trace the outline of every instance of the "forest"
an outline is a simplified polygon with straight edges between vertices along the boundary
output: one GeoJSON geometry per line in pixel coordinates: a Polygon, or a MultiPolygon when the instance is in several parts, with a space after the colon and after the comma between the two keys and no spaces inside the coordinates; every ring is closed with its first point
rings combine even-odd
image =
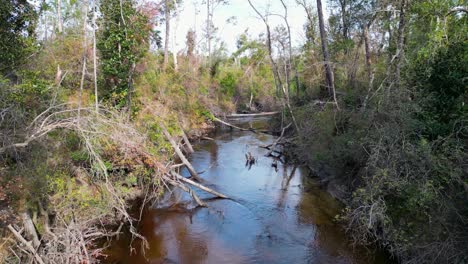
{"type": "MultiPolygon", "coordinates": [[[[138,247],[150,249],[139,229],[142,213],[176,188],[185,191],[198,207],[212,207],[195,189],[201,190],[221,199],[232,199],[228,188],[219,188],[203,179],[203,174],[191,163],[192,143],[212,140],[211,134],[220,125],[246,133],[265,133],[233,124],[228,117],[237,114],[272,114],[268,130],[277,138],[269,146],[268,156],[274,155],[277,144],[289,163],[302,166],[343,205],[333,219],[352,245],[385,252],[390,263],[468,263],[468,126],[468,93],[468,7],[463,0],[87,0],[1,0],[0,5],[0,263],[105,263],[106,249],[123,231],[139,242],[138,247]],[[241,27],[247,23],[235,18],[249,11],[249,30],[242,28],[235,34],[222,29],[226,26],[241,27]],[[221,23],[227,11],[232,17],[221,23]],[[188,171],[183,176],[180,167],[188,171]]],[[[247,162],[261,162],[249,152],[246,156],[247,162]]],[[[285,263],[280,258],[267,263],[285,263]]]]}

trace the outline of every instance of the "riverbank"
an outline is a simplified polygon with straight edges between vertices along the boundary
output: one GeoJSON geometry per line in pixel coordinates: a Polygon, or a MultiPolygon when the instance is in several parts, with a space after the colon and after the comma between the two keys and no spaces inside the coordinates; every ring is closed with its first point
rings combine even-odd
{"type": "Polygon", "coordinates": [[[464,234],[466,233],[466,205],[467,197],[465,165],[466,152],[462,151],[465,140],[451,136],[429,140],[422,135],[421,128],[414,124],[422,124],[413,102],[404,102],[399,105],[385,105],[381,108],[355,111],[352,104],[344,106],[339,110],[331,105],[324,107],[309,104],[295,109],[295,113],[301,129],[291,142],[289,150],[298,162],[310,167],[323,186],[346,205],[339,218],[354,241],[359,244],[368,245],[377,244],[403,263],[433,263],[434,259],[439,263],[462,263],[466,258],[464,234]],[[402,108],[408,111],[402,112],[402,108]]]}
{"type": "Polygon", "coordinates": [[[188,143],[184,141],[184,131],[190,131],[189,138],[200,138],[213,128],[212,123],[204,117],[174,119],[169,114],[163,118],[159,115],[149,119],[145,110],[132,122],[118,112],[102,108],[98,114],[83,108],[80,113],[66,109],[55,109],[35,120],[44,127],[51,123],[58,126],[57,130],[53,130],[46,146],[33,142],[19,153],[23,159],[35,161],[24,168],[11,168],[2,170],[2,180],[10,183],[1,185],[8,189],[3,190],[7,195],[1,197],[2,213],[2,241],[1,256],[4,262],[10,262],[16,259],[34,259],[37,263],[54,261],[64,263],[68,260],[75,263],[84,262],[93,263],[102,252],[102,248],[96,246],[96,241],[117,237],[125,226],[137,238],[142,238],[134,229],[140,218],[130,214],[129,210],[136,199],[141,200],[141,210],[164,192],[165,184],[171,184],[171,180],[167,178],[172,169],[174,148],[170,145],[161,128],[166,126],[171,139],[183,143],[178,146],[187,154],[188,143]],[[54,135],[65,137],[63,144],[54,143],[54,135]],[[22,240],[31,242],[34,249],[24,244],[22,240]],[[37,156],[41,154],[45,157],[39,164],[37,156]],[[24,173],[19,177],[15,175],[19,170],[24,173]],[[26,229],[19,228],[23,223],[26,229]],[[18,184],[11,184],[15,179],[18,184]],[[30,191],[24,195],[25,189],[30,191]],[[24,252],[14,254],[18,250],[24,252]]]}

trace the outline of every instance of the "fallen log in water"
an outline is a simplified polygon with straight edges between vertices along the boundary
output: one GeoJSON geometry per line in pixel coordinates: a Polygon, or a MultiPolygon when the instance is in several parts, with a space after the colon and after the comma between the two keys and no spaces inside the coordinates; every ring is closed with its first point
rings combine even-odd
{"type": "Polygon", "coordinates": [[[280,137],[277,138],[272,144],[268,146],[269,148],[269,152],[264,156],[271,156],[274,151],[274,149],[279,142],[281,141],[284,136],[285,131],[293,124],[291,123],[290,123],[285,127],[283,128],[281,133],[280,137]]]}
{"type": "Polygon", "coordinates": [[[186,166],[192,177],[198,181],[202,181],[201,180],[198,174],[191,164],[187,159],[178,146],[178,145],[174,140],[164,125],[165,124],[160,123],[160,127],[161,127],[163,133],[174,149],[180,159],[185,166],[186,166]]]}
{"type": "Polygon", "coordinates": [[[220,119],[216,117],[213,117],[213,120],[230,127],[233,128],[243,131],[250,131],[254,133],[256,133],[255,129],[252,128],[248,129],[239,127],[231,124],[220,119]]]}
{"type": "Polygon", "coordinates": [[[195,182],[191,180],[186,178],[175,172],[172,172],[172,175],[176,178],[184,182],[200,189],[204,191],[212,194],[220,198],[226,199],[230,199],[227,196],[209,188],[201,184],[195,182]]]}
{"type": "Polygon", "coordinates": [[[189,153],[193,153],[194,151],[193,147],[188,138],[185,132],[181,129],[182,131],[182,137],[184,141],[186,147],[189,153]]]}
{"type": "Polygon", "coordinates": [[[167,177],[163,177],[164,180],[168,182],[175,187],[177,187],[181,189],[191,195],[192,197],[198,205],[203,207],[207,207],[207,206],[198,196],[194,191],[182,183],[174,180],[169,177],[165,176],[167,177]]]}
{"type": "Polygon", "coordinates": [[[163,178],[164,180],[173,186],[181,189],[189,194],[199,206],[208,207],[200,198],[191,188],[184,184],[185,183],[200,189],[204,191],[214,195],[219,198],[229,199],[229,197],[221,193],[214,190],[203,185],[186,178],[175,172],[171,170],[171,172],[165,174],[163,178]]]}

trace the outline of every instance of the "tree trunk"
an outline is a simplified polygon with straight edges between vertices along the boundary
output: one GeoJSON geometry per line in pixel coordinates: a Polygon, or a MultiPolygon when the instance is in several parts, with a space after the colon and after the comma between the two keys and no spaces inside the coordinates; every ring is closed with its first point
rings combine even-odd
{"type": "Polygon", "coordinates": [[[179,14],[177,12],[178,9],[177,2],[176,0],[173,0],[174,8],[173,6],[174,11],[175,21],[175,26],[173,32],[173,39],[172,44],[173,50],[172,48],[174,67],[174,71],[177,72],[178,70],[178,65],[177,46],[177,35],[180,18],[179,14]]]}
{"type": "Polygon", "coordinates": [[[290,77],[290,73],[293,67],[292,62],[292,47],[291,30],[290,25],[288,19],[288,11],[287,6],[284,2],[284,0],[280,0],[281,4],[283,5],[284,11],[284,16],[283,18],[285,22],[287,31],[288,33],[288,52],[289,54],[287,62],[286,73],[287,84],[288,98],[291,91],[290,77]]]}
{"type": "Polygon", "coordinates": [[[401,73],[400,73],[403,62],[404,54],[405,29],[406,25],[406,10],[407,0],[401,0],[400,7],[399,25],[398,30],[398,37],[396,57],[396,58],[395,81],[398,88],[400,88],[401,84],[401,73]]]}
{"type": "MultiPolygon", "coordinates": [[[[296,93],[299,97],[299,80],[297,68],[297,64],[294,62],[293,58],[292,49],[292,45],[291,30],[290,25],[288,19],[288,11],[287,6],[284,1],[285,0],[281,0],[281,2],[284,8],[285,12],[284,18],[288,33],[288,40],[289,60],[288,62],[289,66],[289,70],[293,70],[294,72],[294,77],[296,88],[296,93]]],[[[288,83],[288,92],[290,95],[290,86],[288,83]]]]}
{"type": "Polygon", "coordinates": [[[36,229],[32,220],[29,214],[30,213],[25,212],[21,214],[24,228],[25,228],[25,234],[26,232],[28,238],[32,240],[32,245],[37,249],[40,245],[40,241],[36,231],[36,229]]]}
{"type": "MultiPolygon", "coordinates": [[[[341,11],[342,23],[342,35],[344,40],[348,40],[349,38],[349,32],[348,34],[349,29],[347,17],[346,6],[346,0],[340,0],[341,11]]],[[[344,51],[347,53],[348,52],[348,48],[344,51]]]]}
{"type": "Polygon", "coordinates": [[[319,20],[320,35],[321,37],[322,50],[324,59],[326,79],[327,87],[329,95],[332,96],[335,102],[338,109],[339,109],[338,103],[336,98],[336,94],[334,84],[333,73],[331,68],[327,44],[327,35],[325,29],[325,25],[324,21],[322,8],[322,4],[321,0],[316,0],[317,4],[317,8],[319,20]]]}
{"type": "Polygon", "coordinates": [[[167,65],[169,61],[169,56],[168,51],[169,53],[170,27],[170,3],[168,3],[172,0],[165,0],[165,27],[166,25],[165,37],[164,56],[163,69],[166,69],[167,65]]]}
{"type": "Polygon", "coordinates": [[[173,171],[172,170],[172,175],[176,177],[178,179],[186,183],[196,187],[204,191],[212,194],[220,198],[228,199],[228,197],[227,196],[216,191],[205,186],[195,182],[182,176],[179,174],[173,171]]]}
{"type": "Polygon", "coordinates": [[[83,45],[83,50],[82,59],[83,61],[81,78],[80,83],[79,101],[78,104],[79,104],[78,109],[78,117],[80,117],[80,113],[82,104],[82,97],[84,85],[84,81],[86,72],[86,68],[87,50],[87,32],[86,28],[87,24],[88,6],[88,0],[84,0],[82,5],[83,11],[83,45]]]}
{"type": "Polygon", "coordinates": [[[371,65],[370,45],[369,41],[369,37],[368,33],[369,27],[367,24],[364,27],[363,34],[365,49],[366,67],[367,74],[368,78],[369,83],[370,82],[372,74],[371,65]]]}
{"type": "Polygon", "coordinates": [[[366,109],[368,102],[370,94],[373,88],[374,75],[371,67],[371,63],[370,46],[368,32],[369,28],[369,24],[364,25],[363,35],[365,47],[366,66],[366,70],[368,79],[368,90],[365,98],[363,104],[362,108],[363,112],[366,109]]]}
{"type": "Polygon", "coordinates": [[[255,7],[251,2],[251,0],[247,0],[252,8],[262,20],[266,26],[267,40],[268,56],[269,54],[270,61],[272,65],[276,90],[277,95],[280,95],[279,94],[282,89],[283,84],[279,73],[278,67],[275,61],[274,60],[272,53],[271,36],[271,32],[270,27],[267,20],[255,7]]]}
{"type": "Polygon", "coordinates": [[[182,136],[185,143],[185,147],[186,146],[189,153],[193,153],[194,151],[193,147],[185,132],[181,128],[182,132],[182,136]]]}
{"type": "Polygon", "coordinates": [[[61,5],[62,7],[62,2],[61,0],[57,0],[56,5],[57,3],[57,19],[58,33],[61,34],[62,34],[63,30],[63,25],[62,12],[61,5]]]}
{"type": "MultiPolygon", "coordinates": [[[[273,57],[272,51],[271,38],[271,34],[270,27],[266,18],[263,16],[261,14],[255,7],[251,2],[251,0],[248,0],[248,1],[250,5],[253,9],[260,17],[263,21],[266,27],[267,35],[267,46],[270,60],[272,64],[274,76],[275,76],[275,83],[278,96],[281,91],[282,90],[285,96],[286,103],[286,107],[287,107],[290,113],[294,123],[297,130],[299,129],[298,127],[289,102],[289,96],[288,92],[284,86],[280,76],[279,70],[277,65],[273,57]]],[[[286,81],[289,83],[288,78],[286,73],[286,81]]]]}
{"type": "Polygon", "coordinates": [[[186,158],[168,131],[164,125],[165,124],[160,123],[160,128],[161,126],[162,131],[166,138],[172,146],[176,153],[180,159],[185,165],[193,178],[198,181],[202,181],[201,180],[198,174],[191,164],[186,158]]]}
{"type": "Polygon", "coordinates": [[[95,98],[95,110],[97,114],[99,110],[98,107],[98,96],[97,77],[97,63],[96,44],[96,18],[97,14],[96,5],[96,0],[93,0],[93,58],[94,74],[94,78],[95,98]]]}
{"type": "Polygon", "coordinates": [[[208,65],[211,66],[211,25],[210,4],[211,0],[206,0],[207,2],[207,29],[206,27],[207,33],[207,38],[208,56],[208,65]]]}

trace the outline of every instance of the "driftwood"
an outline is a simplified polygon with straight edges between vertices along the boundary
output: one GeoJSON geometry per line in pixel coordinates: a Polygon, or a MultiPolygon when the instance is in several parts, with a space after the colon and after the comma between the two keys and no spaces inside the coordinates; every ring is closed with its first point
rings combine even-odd
{"type": "Polygon", "coordinates": [[[246,160],[245,166],[250,170],[252,166],[256,163],[256,158],[250,153],[252,152],[247,152],[249,153],[245,154],[246,160]]]}
{"type": "Polygon", "coordinates": [[[176,153],[180,159],[185,165],[190,173],[192,177],[198,181],[202,181],[201,180],[198,174],[191,164],[187,159],[180,149],[177,144],[169,133],[164,124],[160,123],[160,127],[161,127],[163,133],[174,149],[176,153]]]}
{"type": "Polygon", "coordinates": [[[293,124],[291,123],[289,124],[285,127],[282,130],[281,135],[272,143],[274,144],[271,144],[269,152],[264,156],[271,156],[274,151],[275,146],[281,141],[284,136],[285,131],[293,124]]]}
{"type": "Polygon", "coordinates": [[[29,242],[14,228],[10,225],[8,225],[8,228],[13,234],[18,241],[25,245],[27,250],[31,253],[39,264],[44,264],[44,262],[40,256],[37,253],[31,242],[29,242]]]}
{"type": "Polygon", "coordinates": [[[25,232],[28,238],[29,237],[32,241],[32,245],[35,247],[33,248],[38,248],[40,245],[40,241],[38,236],[33,222],[30,216],[27,212],[23,212],[21,215],[23,222],[25,232]]]}
{"type": "Polygon", "coordinates": [[[171,168],[174,169],[179,168],[185,166],[185,164],[183,163],[179,163],[181,164],[177,164],[171,165],[171,168]]]}
{"type": "Polygon", "coordinates": [[[256,132],[253,128],[249,128],[249,129],[239,127],[231,124],[220,119],[219,118],[213,117],[214,121],[216,121],[220,123],[230,127],[233,128],[243,131],[250,131],[256,133],[256,132]]]}
{"type": "Polygon", "coordinates": [[[177,187],[181,189],[191,195],[192,197],[198,205],[203,207],[207,207],[207,206],[198,196],[194,191],[182,183],[174,180],[169,177],[164,177],[164,180],[168,182],[175,187],[177,187]]]}
{"type": "Polygon", "coordinates": [[[230,199],[227,196],[211,189],[205,186],[195,182],[180,175],[180,174],[173,172],[172,171],[172,175],[176,178],[184,182],[200,189],[204,191],[212,194],[220,198],[226,199],[230,199]]]}
{"type": "Polygon", "coordinates": [[[182,137],[184,141],[186,147],[189,153],[193,153],[194,151],[193,147],[190,142],[185,132],[182,129],[182,137]]]}
{"type": "Polygon", "coordinates": [[[226,118],[232,118],[249,117],[255,117],[270,116],[275,115],[280,113],[278,112],[261,112],[263,113],[259,113],[243,114],[236,114],[226,115],[226,118]]]}
{"type": "Polygon", "coordinates": [[[277,159],[274,159],[272,164],[270,165],[275,169],[276,173],[278,170],[278,166],[277,159]]]}

